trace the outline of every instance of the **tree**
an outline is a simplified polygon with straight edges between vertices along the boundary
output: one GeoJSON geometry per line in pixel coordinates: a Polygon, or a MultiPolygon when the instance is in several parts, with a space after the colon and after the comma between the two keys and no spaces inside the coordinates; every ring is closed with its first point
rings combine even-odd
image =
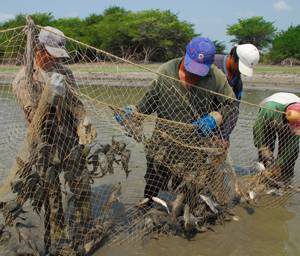
{"type": "Polygon", "coordinates": [[[100,48],[111,52],[119,56],[127,58],[132,58],[146,62],[153,61],[164,61],[168,59],[180,56],[184,50],[186,44],[195,34],[193,25],[187,22],[179,20],[177,16],[169,11],[149,10],[137,12],[125,11],[123,8],[112,7],[108,10],[105,10],[101,21],[94,27],[97,31],[98,35],[101,39],[101,43],[100,48]]]}
{"type": "Polygon", "coordinates": [[[230,41],[239,44],[247,43],[251,43],[260,49],[268,46],[272,41],[274,37],[276,30],[273,22],[265,21],[263,17],[259,16],[254,16],[254,17],[243,19],[239,19],[237,23],[227,27],[227,34],[236,37],[230,41]]]}
{"type": "Polygon", "coordinates": [[[278,63],[288,58],[294,58],[300,60],[300,25],[296,26],[290,26],[286,31],[282,31],[276,35],[276,36],[273,41],[271,49],[269,55],[270,60],[275,63],[278,63]]]}
{"type": "MultiPolygon", "coordinates": [[[[35,13],[30,15],[35,22],[37,24],[43,26],[47,26],[51,25],[54,20],[54,17],[52,13],[35,13]]],[[[19,14],[15,16],[15,18],[9,20],[1,24],[0,27],[3,29],[7,28],[11,28],[19,26],[26,25],[26,18],[27,14],[19,14]]]]}
{"type": "Polygon", "coordinates": [[[224,54],[224,52],[226,48],[226,46],[224,42],[216,40],[213,41],[213,42],[216,48],[216,53],[219,54],[224,54]]]}
{"type": "MultiPolygon", "coordinates": [[[[51,13],[37,13],[32,15],[33,19],[37,25],[48,26],[52,26],[57,28],[64,32],[66,36],[70,37],[124,58],[129,58],[145,62],[154,61],[164,61],[172,58],[182,56],[186,45],[195,35],[193,24],[179,20],[178,16],[170,11],[153,10],[149,10],[134,12],[126,10],[123,8],[114,6],[107,9],[101,14],[92,14],[84,19],[78,18],[63,18],[55,19],[51,13]]],[[[75,45],[69,42],[66,47],[71,50],[76,50],[76,54],[79,56],[76,61],[83,57],[93,58],[96,55],[95,50],[87,49],[81,47],[74,49],[75,45]]],[[[15,18],[4,23],[0,24],[0,28],[10,28],[26,24],[26,14],[18,14],[15,18]]]]}
{"type": "Polygon", "coordinates": [[[132,31],[133,35],[133,41],[138,45],[140,45],[142,54],[145,62],[152,61],[162,61],[182,55],[185,49],[186,44],[196,35],[194,31],[193,25],[185,21],[179,21],[177,15],[168,10],[167,11],[153,10],[147,10],[136,13],[136,17],[133,26],[134,30],[132,31]]]}

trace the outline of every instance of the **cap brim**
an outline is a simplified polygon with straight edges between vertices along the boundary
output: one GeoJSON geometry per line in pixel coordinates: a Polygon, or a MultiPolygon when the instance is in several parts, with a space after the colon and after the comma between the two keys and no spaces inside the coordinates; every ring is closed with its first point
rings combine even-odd
{"type": "Polygon", "coordinates": [[[184,66],[187,71],[193,74],[200,76],[206,76],[208,73],[210,69],[211,65],[202,64],[194,61],[186,54],[184,60],[184,66]]]}
{"type": "Polygon", "coordinates": [[[68,58],[70,57],[66,50],[63,48],[52,47],[50,46],[45,45],[45,47],[48,53],[52,56],[58,58],[68,58]]]}
{"type": "Polygon", "coordinates": [[[252,76],[253,74],[253,68],[251,68],[247,66],[240,60],[239,61],[239,69],[240,73],[246,76],[252,76]]]}

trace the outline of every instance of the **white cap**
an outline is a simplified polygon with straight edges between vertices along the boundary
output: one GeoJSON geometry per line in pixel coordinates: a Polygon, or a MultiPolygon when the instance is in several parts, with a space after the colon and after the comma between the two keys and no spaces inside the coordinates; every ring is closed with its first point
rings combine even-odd
{"type": "Polygon", "coordinates": [[[252,76],[253,74],[253,67],[259,62],[259,58],[260,58],[258,49],[253,45],[251,44],[243,44],[237,46],[237,54],[239,58],[239,72],[246,76],[252,76]]]}
{"type": "Polygon", "coordinates": [[[65,47],[66,39],[65,41],[64,33],[61,31],[55,28],[48,26],[47,26],[42,29],[41,30],[39,34],[39,42],[44,45],[44,46],[50,55],[57,58],[62,58],[69,57],[69,55],[66,50],[65,47]]]}

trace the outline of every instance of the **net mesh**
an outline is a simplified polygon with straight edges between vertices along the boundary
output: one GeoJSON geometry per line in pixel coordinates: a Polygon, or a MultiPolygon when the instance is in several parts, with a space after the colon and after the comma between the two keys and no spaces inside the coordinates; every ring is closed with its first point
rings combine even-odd
{"type": "Polygon", "coordinates": [[[286,203],[289,197],[298,192],[299,178],[294,169],[298,154],[298,138],[292,134],[283,113],[263,105],[259,106],[257,100],[253,103],[236,101],[228,88],[217,89],[180,82],[178,75],[172,75],[172,70],[136,64],[64,36],[69,57],[61,60],[51,58],[39,43],[38,36],[42,28],[29,22],[27,26],[0,32],[0,84],[0,124],[1,128],[0,139],[1,229],[0,236],[2,251],[24,253],[35,255],[49,252],[55,255],[91,254],[101,247],[144,239],[155,234],[181,235],[187,237],[209,230],[211,226],[235,219],[233,209],[238,204],[254,207],[275,207],[286,203]],[[222,117],[217,128],[209,135],[191,123],[209,113],[222,117]],[[255,164],[258,160],[264,164],[265,168],[255,164]]]}

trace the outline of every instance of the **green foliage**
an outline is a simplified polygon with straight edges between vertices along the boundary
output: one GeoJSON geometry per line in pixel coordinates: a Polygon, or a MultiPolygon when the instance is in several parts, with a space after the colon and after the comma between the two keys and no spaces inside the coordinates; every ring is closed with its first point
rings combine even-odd
{"type": "Polygon", "coordinates": [[[286,31],[282,31],[276,35],[276,36],[273,41],[269,56],[270,61],[274,63],[278,63],[287,58],[294,58],[300,60],[300,25],[296,26],[290,26],[286,31]]]}
{"type": "Polygon", "coordinates": [[[187,42],[195,35],[193,27],[190,23],[179,21],[177,16],[169,11],[150,10],[135,12],[126,11],[121,8],[113,7],[105,11],[100,23],[99,21],[92,30],[97,31],[97,42],[97,46],[125,58],[131,58],[145,61],[143,62],[154,61],[164,61],[170,58],[181,55],[187,42]]]}
{"type": "MultiPolygon", "coordinates": [[[[11,19],[1,24],[0,23],[0,28],[2,29],[11,28],[24,25],[26,24],[26,18],[27,14],[17,14],[14,19],[11,19]]],[[[53,17],[52,13],[36,13],[31,15],[30,15],[35,22],[35,23],[40,25],[43,26],[51,25],[54,20],[54,15],[53,17]]]]}
{"type": "Polygon", "coordinates": [[[276,30],[274,26],[273,22],[265,21],[263,17],[259,16],[254,16],[254,17],[243,19],[239,19],[237,23],[227,27],[227,34],[235,37],[231,41],[235,43],[241,44],[246,43],[251,43],[261,49],[268,46],[272,41],[274,37],[276,30]]]}
{"type": "Polygon", "coordinates": [[[226,46],[224,42],[216,40],[213,41],[213,42],[216,48],[216,53],[219,54],[224,54],[224,52],[226,48],[226,46]]]}
{"type": "MultiPolygon", "coordinates": [[[[164,61],[182,55],[186,45],[196,34],[195,34],[193,25],[185,21],[180,21],[177,16],[170,11],[150,10],[136,12],[128,11],[120,7],[114,6],[107,9],[101,14],[92,14],[84,19],[76,18],[63,18],[55,19],[51,13],[38,13],[31,15],[36,24],[44,26],[53,26],[63,31],[68,36],[83,42],[125,58],[129,58],[146,62],[151,61],[164,61]]],[[[26,24],[26,15],[20,14],[14,18],[0,25],[0,29],[19,26],[26,24]]]]}
{"type": "Polygon", "coordinates": [[[135,14],[132,24],[131,34],[136,47],[138,47],[144,58],[144,62],[151,60],[158,61],[165,60],[179,56],[183,54],[186,45],[195,35],[193,25],[184,21],[183,22],[179,21],[177,16],[169,11],[147,10],[135,14]]]}

